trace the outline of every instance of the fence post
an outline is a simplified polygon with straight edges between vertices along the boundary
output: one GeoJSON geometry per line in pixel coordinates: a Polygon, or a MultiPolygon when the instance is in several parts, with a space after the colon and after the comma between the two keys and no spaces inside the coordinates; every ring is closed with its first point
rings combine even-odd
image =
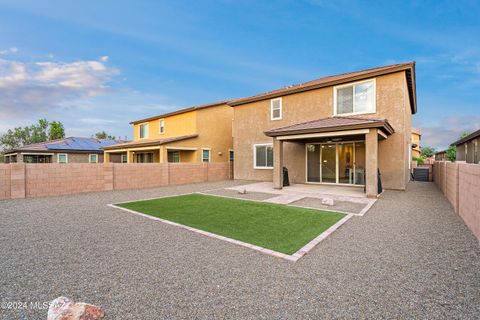
{"type": "Polygon", "coordinates": [[[26,198],[26,167],[25,163],[13,163],[9,165],[11,166],[10,185],[11,191],[10,189],[11,198],[13,199],[26,198]]]}
{"type": "Polygon", "coordinates": [[[114,190],[114,164],[112,163],[104,163],[103,166],[103,171],[104,187],[104,191],[109,191],[114,190]]]}
{"type": "Polygon", "coordinates": [[[458,215],[459,211],[459,190],[460,172],[460,165],[462,164],[456,163],[455,164],[455,170],[456,172],[455,177],[456,175],[455,188],[456,191],[455,196],[455,211],[458,215]]]}

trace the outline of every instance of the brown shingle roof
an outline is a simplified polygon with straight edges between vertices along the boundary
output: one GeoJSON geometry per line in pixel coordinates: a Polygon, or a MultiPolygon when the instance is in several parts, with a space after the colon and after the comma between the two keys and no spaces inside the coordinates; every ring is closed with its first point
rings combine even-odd
{"type": "Polygon", "coordinates": [[[197,110],[202,109],[218,106],[222,105],[227,104],[227,101],[220,101],[216,102],[205,104],[200,105],[186,108],[163,114],[142,119],[130,122],[130,124],[136,124],[153,120],[164,118],[166,117],[184,113],[197,110]]]}
{"type": "Polygon", "coordinates": [[[161,139],[154,139],[150,140],[125,143],[118,144],[102,148],[105,150],[112,150],[128,148],[154,146],[161,145],[173,142],[185,140],[193,138],[198,137],[198,134],[192,134],[188,135],[174,137],[161,139]]]}
{"type": "Polygon", "coordinates": [[[263,132],[268,136],[273,137],[283,135],[326,132],[333,131],[340,131],[354,129],[375,128],[379,128],[387,134],[389,135],[395,132],[386,119],[374,118],[349,117],[343,116],[334,116],[332,117],[324,118],[306,122],[291,125],[273,129],[263,132]]]}
{"type": "Polygon", "coordinates": [[[403,63],[390,65],[342,74],[330,76],[298,84],[295,84],[271,91],[244,98],[235,99],[228,102],[229,106],[236,106],[256,101],[273,98],[285,95],[331,86],[364,79],[396,72],[402,71],[406,72],[409,95],[411,105],[412,113],[416,113],[417,108],[416,105],[415,78],[415,62],[409,62],[407,63],[403,63]]]}

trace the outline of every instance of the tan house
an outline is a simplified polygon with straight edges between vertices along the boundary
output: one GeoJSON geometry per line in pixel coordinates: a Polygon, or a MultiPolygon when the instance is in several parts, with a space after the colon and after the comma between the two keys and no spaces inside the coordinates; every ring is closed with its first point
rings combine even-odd
{"type": "Polygon", "coordinates": [[[420,143],[421,137],[421,133],[420,129],[416,128],[412,128],[411,138],[412,148],[412,159],[413,157],[417,158],[420,157],[421,152],[420,143]]]}
{"type": "Polygon", "coordinates": [[[415,62],[392,65],[327,77],[228,102],[234,108],[233,139],[235,154],[235,177],[239,179],[273,181],[275,188],[282,188],[282,168],[287,167],[291,182],[299,183],[342,185],[365,188],[368,196],[375,197],[378,193],[378,180],[377,169],[380,170],[383,188],[404,190],[409,180],[411,152],[411,116],[417,112],[415,76],[415,62]]]}
{"type": "Polygon", "coordinates": [[[211,162],[228,162],[233,155],[232,144],[232,126],[233,110],[223,101],[182,109],[177,111],[131,122],[133,126],[134,138],[132,142],[105,147],[105,162],[111,162],[112,157],[121,156],[122,162],[133,163],[146,163],[211,162]]]}
{"type": "Polygon", "coordinates": [[[470,163],[476,164],[480,163],[480,129],[471,134],[451,144],[456,146],[456,161],[464,161],[470,163]]]}

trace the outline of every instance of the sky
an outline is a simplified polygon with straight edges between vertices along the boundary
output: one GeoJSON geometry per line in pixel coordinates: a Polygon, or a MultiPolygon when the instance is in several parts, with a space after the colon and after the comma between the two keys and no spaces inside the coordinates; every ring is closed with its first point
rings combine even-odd
{"type": "Polygon", "coordinates": [[[480,128],[480,1],[387,1],[380,3],[338,0],[254,1],[239,0],[211,1],[55,1],[0,1],[0,134],[13,127],[28,125],[42,118],[60,121],[64,124],[67,136],[89,136],[102,129],[113,135],[131,139],[133,132],[130,121],[204,103],[246,96],[330,75],[401,62],[416,61],[418,112],[413,118],[413,125],[422,129],[421,145],[444,149],[462,133],[480,128]]]}

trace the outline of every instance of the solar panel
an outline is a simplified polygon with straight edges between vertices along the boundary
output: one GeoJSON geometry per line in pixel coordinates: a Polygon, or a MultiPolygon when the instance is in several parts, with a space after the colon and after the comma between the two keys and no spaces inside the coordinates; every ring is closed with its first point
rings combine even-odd
{"type": "Polygon", "coordinates": [[[49,143],[45,144],[46,148],[52,150],[73,150],[71,151],[78,150],[95,150],[102,151],[101,147],[113,145],[119,143],[118,141],[112,140],[103,139],[87,138],[71,137],[54,143],[49,143]]]}

